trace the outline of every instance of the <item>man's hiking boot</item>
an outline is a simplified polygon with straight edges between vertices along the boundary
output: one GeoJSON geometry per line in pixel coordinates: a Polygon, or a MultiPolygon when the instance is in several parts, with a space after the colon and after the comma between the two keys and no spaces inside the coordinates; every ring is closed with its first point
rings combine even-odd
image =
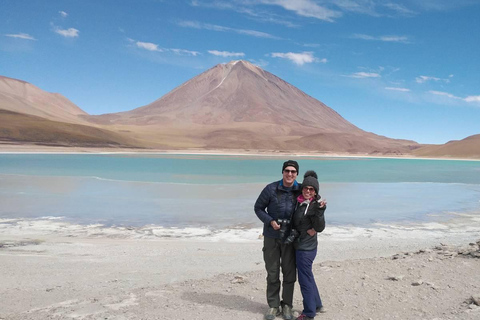
{"type": "Polygon", "coordinates": [[[286,305],[285,304],[282,308],[283,319],[288,320],[293,320],[293,316],[292,309],[290,306],[286,305]]]}
{"type": "Polygon", "coordinates": [[[276,316],[280,315],[280,313],[279,308],[270,308],[265,315],[265,320],[273,320],[277,317],[276,316]]]}

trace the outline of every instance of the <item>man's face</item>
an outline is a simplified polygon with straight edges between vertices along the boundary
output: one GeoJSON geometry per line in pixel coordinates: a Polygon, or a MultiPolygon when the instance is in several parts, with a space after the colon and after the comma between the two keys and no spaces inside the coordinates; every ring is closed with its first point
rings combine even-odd
{"type": "Polygon", "coordinates": [[[288,166],[284,169],[283,174],[283,182],[284,186],[288,187],[292,186],[296,178],[298,173],[295,168],[296,167],[290,166],[288,166]]]}

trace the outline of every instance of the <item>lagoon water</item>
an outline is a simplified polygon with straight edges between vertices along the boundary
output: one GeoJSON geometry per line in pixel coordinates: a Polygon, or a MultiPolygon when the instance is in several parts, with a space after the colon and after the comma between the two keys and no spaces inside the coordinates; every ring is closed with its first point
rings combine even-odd
{"type": "MultiPolygon", "coordinates": [[[[57,219],[79,225],[100,224],[107,227],[120,226],[136,228],[150,225],[174,229],[203,228],[212,230],[261,228],[261,223],[252,211],[256,198],[266,184],[281,178],[281,167],[285,157],[249,156],[192,155],[143,154],[0,154],[0,219],[57,219]]],[[[472,161],[410,159],[302,157],[291,157],[300,163],[300,183],[306,170],[311,169],[317,171],[320,183],[320,193],[328,202],[326,217],[328,225],[369,227],[374,224],[413,223],[451,219],[453,212],[480,215],[480,162],[472,161]]]]}

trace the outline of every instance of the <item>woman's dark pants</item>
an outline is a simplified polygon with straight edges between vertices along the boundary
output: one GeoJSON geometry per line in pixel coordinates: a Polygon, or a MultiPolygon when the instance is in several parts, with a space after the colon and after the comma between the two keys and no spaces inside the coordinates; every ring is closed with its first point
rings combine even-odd
{"type": "Polygon", "coordinates": [[[298,278],[303,298],[303,302],[304,308],[302,313],[309,317],[315,317],[316,313],[316,309],[322,307],[322,303],[312,270],[312,265],[317,253],[317,249],[309,251],[304,251],[296,250],[296,259],[298,274],[298,278]]]}

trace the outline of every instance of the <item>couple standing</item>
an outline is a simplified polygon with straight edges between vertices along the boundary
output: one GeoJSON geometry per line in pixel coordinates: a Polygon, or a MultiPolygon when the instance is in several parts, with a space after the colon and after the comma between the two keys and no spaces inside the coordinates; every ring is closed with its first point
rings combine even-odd
{"type": "Polygon", "coordinates": [[[303,310],[297,320],[305,320],[314,319],[317,312],[324,312],[322,302],[315,281],[312,270],[312,265],[317,253],[317,232],[323,231],[325,227],[324,212],[326,208],[326,202],[320,199],[318,177],[314,171],[306,171],[301,186],[296,180],[300,168],[296,161],[289,160],[283,163],[282,172],[283,176],[282,180],[271,183],[264,188],[257,200],[254,207],[256,215],[264,224],[263,234],[264,238],[263,254],[267,273],[267,288],[266,293],[269,309],[265,315],[265,320],[272,320],[281,313],[285,320],[293,319],[292,307],[294,287],[298,269],[298,278],[303,298],[303,310]],[[280,300],[280,268],[283,275],[283,283],[282,300],[280,300]]]}

